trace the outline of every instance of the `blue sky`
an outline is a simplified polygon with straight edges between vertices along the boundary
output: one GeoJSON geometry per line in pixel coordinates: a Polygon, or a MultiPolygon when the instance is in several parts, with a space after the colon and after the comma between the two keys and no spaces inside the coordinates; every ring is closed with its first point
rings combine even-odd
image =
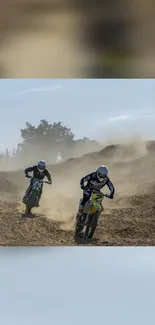
{"type": "Polygon", "coordinates": [[[69,127],[71,127],[77,138],[87,136],[91,138],[102,139],[102,140],[118,133],[138,134],[142,134],[150,138],[155,138],[155,79],[149,79],[65,79],[0,79],[0,108],[1,112],[0,129],[0,150],[4,150],[7,146],[10,149],[18,143],[20,139],[20,128],[24,127],[26,121],[30,121],[33,124],[38,124],[40,120],[44,118],[52,122],[60,120],[69,127]]]}
{"type": "Polygon", "coordinates": [[[1,264],[0,271],[0,323],[4,325],[72,325],[87,324],[92,325],[96,324],[121,325],[138,325],[155,324],[155,269],[154,248],[142,247],[144,248],[117,248],[69,248],[31,248],[0,248],[0,260],[1,264]]]}

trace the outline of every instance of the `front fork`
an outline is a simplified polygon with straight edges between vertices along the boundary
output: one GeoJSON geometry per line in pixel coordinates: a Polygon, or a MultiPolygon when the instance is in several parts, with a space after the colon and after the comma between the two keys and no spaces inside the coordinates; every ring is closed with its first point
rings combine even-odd
{"type": "Polygon", "coordinates": [[[101,204],[101,207],[99,211],[98,212],[98,216],[99,214],[99,217],[104,210],[104,208],[101,204]]]}

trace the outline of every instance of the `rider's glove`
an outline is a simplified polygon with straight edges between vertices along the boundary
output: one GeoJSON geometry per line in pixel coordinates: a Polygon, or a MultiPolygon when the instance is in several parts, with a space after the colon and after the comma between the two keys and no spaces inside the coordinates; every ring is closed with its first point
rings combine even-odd
{"type": "Polygon", "coordinates": [[[25,174],[26,179],[27,178],[31,178],[31,176],[27,174],[25,174]]]}
{"type": "Polygon", "coordinates": [[[81,185],[81,189],[84,190],[85,188],[85,186],[83,185],[81,185]]]}
{"type": "Polygon", "coordinates": [[[109,194],[111,195],[106,195],[107,198],[112,199],[113,199],[113,195],[109,194]]]}

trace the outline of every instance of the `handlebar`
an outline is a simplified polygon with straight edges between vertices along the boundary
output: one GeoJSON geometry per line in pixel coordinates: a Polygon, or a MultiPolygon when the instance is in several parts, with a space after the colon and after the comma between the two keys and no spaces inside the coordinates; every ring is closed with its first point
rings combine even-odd
{"type": "MultiPolygon", "coordinates": [[[[108,198],[109,198],[109,195],[107,194],[105,194],[98,189],[93,189],[93,193],[97,193],[96,194],[98,193],[102,195],[101,196],[108,198]]],[[[83,189],[87,195],[87,190],[88,192],[88,194],[92,192],[90,191],[89,190],[90,189],[85,188],[87,189],[83,189]]]]}
{"type": "MultiPolygon", "coordinates": [[[[39,180],[40,183],[45,183],[51,185],[51,182],[47,181],[39,180]]],[[[33,177],[29,175],[27,175],[26,178],[32,179],[33,177]]]]}
{"type": "Polygon", "coordinates": [[[51,182],[47,181],[41,181],[44,183],[51,185],[51,182]]]}
{"type": "Polygon", "coordinates": [[[94,193],[97,192],[95,193],[99,192],[101,195],[102,196],[108,198],[109,198],[109,195],[107,194],[102,193],[104,192],[98,191],[93,191],[94,193]]]}
{"type": "Polygon", "coordinates": [[[109,195],[108,194],[104,194],[104,197],[109,198],[109,195]]]}

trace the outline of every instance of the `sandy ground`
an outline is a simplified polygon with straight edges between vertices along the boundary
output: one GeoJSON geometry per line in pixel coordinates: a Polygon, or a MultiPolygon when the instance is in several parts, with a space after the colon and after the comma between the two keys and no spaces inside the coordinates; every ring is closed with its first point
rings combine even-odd
{"type": "MultiPolygon", "coordinates": [[[[49,167],[53,176],[53,186],[45,186],[40,208],[34,210],[34,218],[24,218],[22,214],[24,208],[20,202],[24,191],[28,184],[24,177],[23,171],[9,172],[0,172],[0,245],[66,246],[70,246],[75,245],[74,238],[75,216],[81,194],[79,187],[80,178],[86,174],[96,169],[100,163],[108,165],[110,172],[110,178],[113,182],[116,188],[116,195],[114,200],[105,200],[104,204],[105,210],[99,221],[99,223],[94,240],[90,245],[101,246],[126,245],[133,246],[138,245],[142,246],[151,245],[155,245],[155,225],[154,221],[155,213],[155,176],[154,172],[155,164],[155,143],[134,142],[120,145],[114,145],[106,148],[99,152],[87,154],[77,159],[71,159],[64,163],[49,167]]],[[[108,189],[104,189],[104,193],[108,192],[108,189]]]]}

